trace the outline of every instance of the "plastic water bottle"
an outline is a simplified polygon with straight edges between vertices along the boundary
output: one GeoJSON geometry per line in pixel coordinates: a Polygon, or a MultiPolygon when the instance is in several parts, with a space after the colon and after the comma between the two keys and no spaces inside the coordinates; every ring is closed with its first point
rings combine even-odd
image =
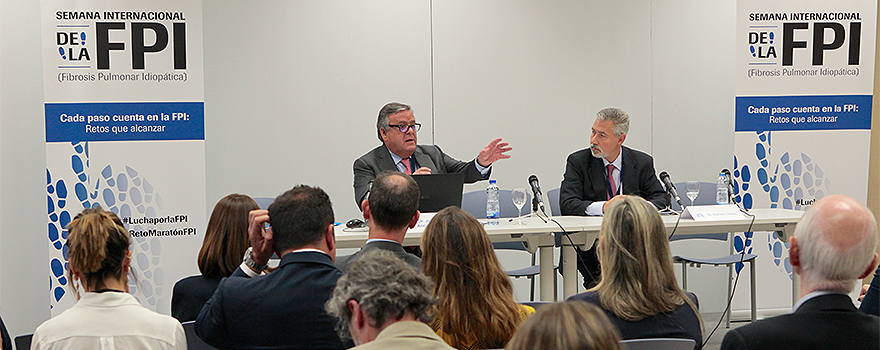
{"type": "Polygon", "coordinates": [[[716,203],[719,205],[725,205],[729,204],[728,183],[727,177],[724,173],[720,173],[718,178],[716,182],[716,203]]]}
{"type": "Polygon", "coordinates": [[[490,180],[489,185],[487,188],[487,202],[486,209],[488,221],[489,225],[498,225],[500,216],[499,195],[499,188],[496,183],[496,180],[490,180]]]}

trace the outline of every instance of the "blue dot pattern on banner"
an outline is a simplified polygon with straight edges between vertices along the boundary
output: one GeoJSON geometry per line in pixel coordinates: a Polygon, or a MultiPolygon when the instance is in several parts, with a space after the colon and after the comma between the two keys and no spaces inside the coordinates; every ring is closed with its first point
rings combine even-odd
{"type": "MultiPolygon", "coordinates": [[[[134,213],[138,216],[155,217],[162,206],[162,198],[147,180],[140,178],[136,170],[126,165],[124,172],[114,173],[110,164],[104,167],[93,186],[87,172],[89,168],[89,142],[72,142],[71,169],[77,181],[74,187],[74,192],[83,209],[101,205],[104,209],[115,213],[122,218],[129,217],[134,213]]],[[[62,178],[53,183],[51,172],[47,169],[48,217],[49,221],[48,236],[52,247],[61,253],[61,258],[55,257],[50,260],[51,273],[50,284],[54,301],[59,302],[66,295],[65,288],[70,283],[64,273],[69,268],[67,249],[64,243],[67,238],[67,225],[71,220],[71,212],[65,208],[68,201],[67,185],[62,178]]],[[[131,267],[140,278],[137,282],[130,280],[130,291],[142,304],[156,311],[158,302],[164,292],[164,270],[158,266],[161,261],[161,244],[159,238],[133,237],[134,259],[131,267]]],[[[141,225],[130,225],[127,229],[139,231],[153,229],[154,225],[145,224],[141,225]]]]}
{"type": "MultiPolygon", "coordinates": [[[[809,155],[802,153],[797,157],[788,152],[783,153],[771,167],[771,131],[756,133],[755,156],[760,166],[755,170],[744,164],[739,164],[738,159],[734,156],[735,201],[747,209],[752,209],[756,189],[760,189],[760,195],[766,195],[769,200],[771,208],[802,210],[829,192],[829,182],[820,166],[814,163],[809,155]]],[[[774,264],[791,277],[792,270],[788,256],[788,242],[783,242],[774,235],[769,235],[767,244],[767,248],[772,255],[774,264]]],[[[743,252],[744,247],[750,254],[753,234],[749,232],[735,236],[734,246],[737,253],[743,252]]],[[[743,267],[738,264],[737,272],[743,267]]]]}

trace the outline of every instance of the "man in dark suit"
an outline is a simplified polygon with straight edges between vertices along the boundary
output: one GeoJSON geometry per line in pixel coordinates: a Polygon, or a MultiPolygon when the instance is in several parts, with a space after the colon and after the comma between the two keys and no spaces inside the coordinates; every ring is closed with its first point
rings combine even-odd
{"type": "Polygon", "coordinates": [[[365,253],[374,249],[390,251],[398,257],[417,269],[420,269],[421,263],[420,258],[405,251],[402,244],[407,230],[415,226],[418,221],[420,213],[418,212],[420,192],[418,184],[408,175],[396,171],[381,173],[374,181],[367,200],[362,202],[362,214],[369,224],[369,237],[364,247],[355,254],[339,258],[336,263],[337,267],[345,273],[352,262],[358,259],[365,253]]]}
{"type": "Polygon", "coordinates": [[[398,171],[408,174],[453,173],[464,173],[466,183],[472,183],[489,178],[491,165],[497,160],[511,157],[503,153],[512,149],[507,142],[501,142],[500,138],[495,139],[479,152],[478,157],[469,162],[457,160],[447,155],[436,145],[417,145],[417,132],[422,124],[417,123],[410,106],[401,103],[391,102],[382,107],[378,115],[377,126],[378,137],[382,144],[356,160],[353,165],[355,202],[360,207],[370,187],[370,183],[383,171],[398,171]]]}
{"type": "Polygon", "coordinates": [[[196,321],[195,329],[199,337],[212,346],[224,349],[347,349],[353,344],[341,341],[334,329],[334,319],[324,311],[323,305],[329,299],[341,273],[334,265],[335,252],[334,217],[329,197],[322,189],[299,185],[277,197],[268,210],[253,210],[249,216],[249,235],[251,246],[246,253],[243,264],[228,278],[222,280],[211,298],[202,309],[196,321]],[[265,270],[273,253],[281,257],[279,267],[267,275],[259,275],[265,270]],[[271,227],[265,228],[271,217],[271,227]]]}
{"type": "MultiPolygon", "coordinates": [[[[620,108],[607,108],[598,112],[597,117],[592,127],[590,142],[590,147],[573,153],[567,158],[566,168],[560,191],[560,207],[562,215],[603,215],[607,205],[620,195],[637,195],[651,202],[658,208],[664,208],[669,205],[669,200],[655,173],[652,157],[642,152],[622,146],[628,132],[630,121],[628,114],[620,108]]],[[[595,254],[595,243],[592,248],[586,251],[579,250],[578,269],[584,277],[584,286],[588,288],[596,283],[600,275],[600,266],[595,254]]]]}
{"type": "Polygon", "coordinates": [[[791,265],[801,280],[800,288],[801,298],[794,306],[793,313],[762,320],[730,331],[725,335],[720,348],[724,350],[739,349],[761,350],[792,349],[806,350],[815,349],[880,349],[880,318],[859,312],[847,294],[855,287],[856,281],[869,275],[877,264],[877,256],[875,252],[877,229],[875,218],[868,209],[851,198],[839,195],[821,198],[808,210],[796,227],[795,234],[790,240],[789,252],[791,265]]]}

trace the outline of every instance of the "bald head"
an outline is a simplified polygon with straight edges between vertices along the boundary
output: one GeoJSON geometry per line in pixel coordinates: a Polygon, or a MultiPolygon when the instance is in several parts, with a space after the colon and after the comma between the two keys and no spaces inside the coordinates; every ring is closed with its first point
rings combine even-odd
{"type": "Polygon", "coordinates": [[[854,281],[873,269],[877,236],[877,224],[873,214],[862,204],[849,197],[841,195],[835,195],[821,198],[806,212],[796,228],[792,243],[792,263],[805,283],[811,284],[811,291],[820,290],[832,290],[848,292],[853,288],[854,281]]]}
{"type": "Polygon", "coordinates": [[[394,230],[406,228],[418,210],[420,193],[418,185],[411,176],[398,172],[382,172],[373,182],[368,199],[372,220],[384,228],[394,230]]]}

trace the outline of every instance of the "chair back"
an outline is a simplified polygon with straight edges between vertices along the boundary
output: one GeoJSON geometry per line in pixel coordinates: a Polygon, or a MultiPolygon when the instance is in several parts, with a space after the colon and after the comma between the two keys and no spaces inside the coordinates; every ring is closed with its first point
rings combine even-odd
{"type": "MultiPolygon", "coordinates": [[[[462,209],[478,219],[485,219],[486,215],[486,200],[487,198],[485,190],[464,193],[462,197],[462,209]]],[[[500,215],[502,218],[517,217],[517,209],[513,204],[511,190],[505,190],[501,189],[499,192],[499,203],[500,215]]],[[[496,249],[513,250],[520,250],[525,251],[526,249],[522,242],[494,242],[492,246],[496,249]]],[[[523,213],[527,213],[527,207],[531,201],[531,197],[527,192],[527,202],[523,209],[523,213]]]]}
{"type": "Polygon", "coordinates": [[[217,349],[209,345],[199,338],[195,331],[194,326],[195,321],[188,321],[182,323],[187,343],[187,348],[190,350],[217,350],[217,349]]]}
{"type": "Polygon", "coordinates": [[[622,348],[628,350],[692,350],[695,348],[696,344],[695,340],[691,339],[671,338],[649,338],[647,339],[633,339],[620,341],[622,348]]]}
{"type": "MultiPolygon", "coordinates": [[[[461,209],[469,213],[477,219],[486,219],[486,203],[487,197],[485,189],[464,193],[462,197],[462,204],[461,209]]],[[[500,217],[505,218],[513,218],[517,217],[518,211],[512,200],[512,191],[508,189],[499,189],[499,201],[500,217]]],[[[522,209],[523,215],[530,212],[531,195],[527,192],[526,202],[522,209]]]]}
{"type": "Polygon", "coordinates": [[[26,334],[24,335],[20,335],[15,337],[14,340],[15,348],[21,350],[27,350],[31,348],[31,344],[33,336],[33,334],[26,334]]]}
{"type": "Polygon", "coordinates": [[[530,301],[526,302],[518,302],[521,304],[532,307],[536,310],[545,305],[549,305],[554,303],[555,302],[541,301],[530,301]]]}
{"type": "Polygon", "coordinates": [[[561,211],[559,203],[560,188],[556,188],[550,190],[546,192],[545,205],[548,204],[551,211],[550,215],[557,216],[562,216],[561,211]]]}

